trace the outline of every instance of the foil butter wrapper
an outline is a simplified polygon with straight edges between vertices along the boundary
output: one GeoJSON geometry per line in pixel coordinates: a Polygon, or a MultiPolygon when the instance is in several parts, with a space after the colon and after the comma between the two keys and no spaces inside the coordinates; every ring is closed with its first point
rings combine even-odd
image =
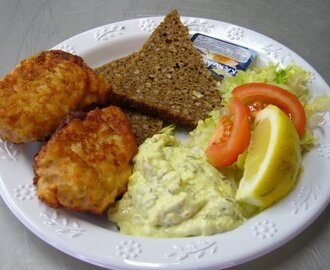
{"type": "Polygon", "coordinates": [[[216,79],[220,80],[227,76],[235,76],[240,69],[244,71],[252,64],[256,57],[257,53],[253,50],[240,45],[239,45],[222,40],[202,34],[197,33],[193,35],[191,39],[194,45],[200,52],[207,67],[211,72],[216,79]]]}

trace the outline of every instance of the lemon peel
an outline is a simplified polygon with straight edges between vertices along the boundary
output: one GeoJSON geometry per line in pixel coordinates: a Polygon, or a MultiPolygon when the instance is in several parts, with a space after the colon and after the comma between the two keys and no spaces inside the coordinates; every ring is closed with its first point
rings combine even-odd
{"type": "Polygon", "coordinates": [[[286,114],[277,107],[269,104],[266,108],[259,112],[255,120],[255,125],[248,150],[244,167],[244,173],[239,185],[236,195],[236,200],[257,206],[262,209],[270,206],[288,194],[296,182],[301,162],[301,153],[299,141],[299,137],[291,121],[286,114]]]}

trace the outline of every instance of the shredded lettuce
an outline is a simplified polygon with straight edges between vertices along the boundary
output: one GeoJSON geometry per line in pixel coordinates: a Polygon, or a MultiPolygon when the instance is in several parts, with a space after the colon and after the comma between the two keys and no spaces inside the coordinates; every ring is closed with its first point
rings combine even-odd
{"type": "Polygon", "coordinates": [[[266,83],[276,85],[287,90],[296,96],[304,107],[307,117],[309,123],[314,122],[314,124],[309,124],[305,133],[300,139],[301,146],[302,150],[310,150],[317,141],[311,129],[315,124],[318,121],[322,121],[322,116],[315,117],[315,114],[330,110],[330,97],[325,95],[316,97],[311,102],[311,94],[308,85],[308,81],[310,80],[311,74],[295,64],[291,64],[284,68],[280,68],[278,64],[269,63],[266,67],[256,67],[246,71],[239,71],[235,77],[231,77],[225,78],[218,88],[223,98],[223,104],[225,104],[231,96],[231,91],[236,87],[243,84],[254,82],[266,83]]]}
{"type": "MultiPolygon", "coordinates": [[[[311,74],[295,64],[291,64],[284,68],[280,68],[278,64],[273,64],[271,63],[263,67],[256,67],[252,68],[247,71],[239,71],[235,77],[227,77],[218,85],[220,93],[222,96],[223,104],[226,104],[227,100],[231,97],[231,91],[236,87],[243,84],[254,82],[261,82],[276,85],[287,90],[297,96],[299,100],[305,108],[306,114],[309,122],[315,122],[317,126],[322,120],[322,113],[330,109],[330,97],[325,95],[316,97],[312,100],[310,91],[308,87],[308,82],[310,79],[311,74]]],[[[223,112],[220,110],[211,112],[208,118],[199,121],[197,128],[190,133],[186,144],[191,147],[198,144],[202,151],[205,151],[210,140],[214,132],[218,122],[223,112]]],[[[302,151],[309,150],[316,144],[317,140],[312,131],[313,125],[309,124],[305,132],[300,138],[300,142],[302,151]]],[[[245,158],[245,153],[243,153],[238,160],[229,170],[236,170],[240,171],[243,169],[245,158]]]]}
{"type": "Polygon", "coordinates": [[[317,143],[317,139],[314,135],[312,131],[313,130],[307,129],[306,130],[302,136],[300,138],[300,142],[301,150],[304,151],[308,151],[312,149],[316,144],[317,143]]]}
{"type": "Polygon", "coordinates": [[[201,150],[205,151],[219,121],[221,114],[219,110],[215,110],[210,113],[209,117],[204,120],[199,121],[197,126],[194,130],[189,133],[189,137],[186,143],[188,147],[192,147],[196,145],[198,145],[201,149],[201,150]]]}
{"type": "Polygon", "coordinates": [[[306,71],[302,68],[294,64],[291,64],[284,68],[279,68],[278,64],[269,63],[266,67],[257,67],[250,69],[246,71],[239,71],[235,77],[228,77],[224,79],[219,88],[220,93],[224,96],[224,101],[225,103],[230,96],[231,98],[231,91],[236,87],[243,84],[255,82],[262,83],[266,83],[276,85],[287,90],[292,93],[295,94],[303,105],[307,105],[306,104],[310,97],[309,90],[307,84],[310,78],[310,73],[306,71]]]}

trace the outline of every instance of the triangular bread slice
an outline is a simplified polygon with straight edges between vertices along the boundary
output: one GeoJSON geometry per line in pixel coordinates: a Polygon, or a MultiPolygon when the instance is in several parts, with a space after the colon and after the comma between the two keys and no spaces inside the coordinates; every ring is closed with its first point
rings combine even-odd
{"type": "MultiPolygon", "coordinates": [[[[151,137],[155,134],[159,132],[163,126],[163,122],[161,119],[147,115],[142,112],[135,111],[130,108],[124,108],[121,106],[128,118],[131,124],[133,132],[136,137],[138,145],[142,144],[147,138],[151,137]]],[[[135,53],[127,56],[110,62],[102,66],[95,69],[96,72],[102,75],[110,82],[117,76],[115,75],[120,73],[124,72],[126,63],[128,63],[131,57],[134,57],[135,53]]],[[[111,100],[108,102],[111,103],[111,100]]]]}
{"type": "MultiPolygon", "coordinates": [[[[119,106],[126,108],[134,108],[140,112],[160,118],[167,122],[188,128],[194,128],[197,124],[198,120],[205,118],[210,111],[220,107],[220,96],[215,87],[215,83],[210,73],[205,66],[200,54],[194,46],[189,36],[188,29],[181,23],[178,11],[174,10],[166,16],[164,20],[156,29],[145,43],[141,50],[125,57],[117,60],[111,63],[118,68],[110,68],[112,74],[105,76],[109,81],[113,89],[113,91],[110,97],[110,102],[119,106]]],[[[100,74],[106,74],[107,68],[104,66],[97,69],[100,74]]]]}

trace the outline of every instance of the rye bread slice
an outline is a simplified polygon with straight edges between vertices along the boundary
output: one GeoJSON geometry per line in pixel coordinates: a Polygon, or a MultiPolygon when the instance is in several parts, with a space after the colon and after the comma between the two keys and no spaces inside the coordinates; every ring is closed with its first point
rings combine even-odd
{"type": "Polygon", "coordinates": [[[155,134],[159,133],[163,126],[163,121],[157,118],[152,117],[130,110],[124,109],[123,111],[125,112],[131,124],[133,133],[136,136],[137,144],[140,145],[148,138],[152,137],[155,134]]]}
{"type": "MultiPolygon", "coordinates": [[[[135,111],[131,108],[127,107],[127,105],[124,109],[121,103],[122,110],[126,113],[132,126],[132,130],[136,137],[138,145],[142,144],[147,138],[151,137],[155,134],[159,132],[163,126],[163,122],[161,119],[143,114],[143,112],[139,112],[135,111]]],[[[105,77],[110,84],[120,73],[124,72],[126,64],[129,63],[131,58],[136,56],[137,54],[134,53],[124,57],[110,62],[102,66],[95,69],[95,71],[105,77]]],[[[112,100],[110,98],[109,103],[112,103],[112,100]]]]}
{"type": "MultiPolygon", "coordinates": [[[[220,107],[220,96],[215,87],[215,83],[210,73],[206,68],[200,54],[194,46],[189,36],[188,29],[181,22],[177,11],[174,10],[166,16],[164,20],[156,29],[145,43],[141,50],[118,60],[113,63],[117,68],[113,69],[114,73],[107,77],[113,89],[110,99],[112,103],[124,108],[133,108],[138,111],[161,119],[167,122],[188,128],[194,128],[197,124],[198,120],[205,118],[209,112],[220,107]]],[[[97,71],[102,74],[106,67],[100,67],[97,71]]]]}

